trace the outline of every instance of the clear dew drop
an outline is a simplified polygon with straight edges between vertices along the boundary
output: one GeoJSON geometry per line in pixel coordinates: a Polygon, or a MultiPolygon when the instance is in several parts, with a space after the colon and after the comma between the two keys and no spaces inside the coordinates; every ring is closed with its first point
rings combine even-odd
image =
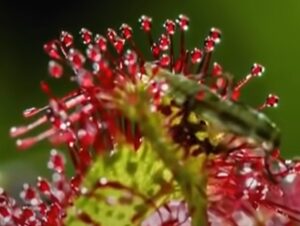
{"type": "Polygon", "coordinates": [[[55,61],[51,60],[52,61],[49,61],[48,67],[48,71],[51,77],[56,78],[60,78],[63,74],[63,68],[60,64],[55,61]]]}
{"type": "Polygon", "coordinates": [[[45,52],[52,58],[55,59],[61,59],[60,52],[59,54],[58,48],[56,44],[56,40],[52,40],[54,41],[51,41],[45,44],[44,45],[43,47],[45,52]]]}
{"type": "Polygon", "coordinates": [[[252,67],[251,68],[251,75],[257,77],[255,76],[260,76],[264,73],[265,69],[264,66],[261,65],[257,63],[254,63],[252,67]]]}
{"type": "Polygon", "coordinates": [[[170,56],[167,54],[163,54],[160,59],[160,61],[159,61],[161,66],[165,67],[169,66],[169,65],[171,61],[170,56]]]}
{"type": "Polygon", "coordinates": [[[164,34],[162,34],[159,40],[159,48],[163,51],[165,51],[169,49],[170,41],[169,37],[164,34]]]}
{"type": "Polygon", "coordinates": [[[77,76],[77,80],[80,85],[81,86],[86,88],[94,86],[93,78],[92,74],[88,71],[84,69],[79,69],[81,70],[78,70],[77,76]]]}
{"type": "Polygon", "coordinates": [[[92,45],[89,45],[86,51],[86,54],[88,58],[94,62],[99,62],[101,58],[101,55],[99,49],[92,45]]]}
{"type": "Polygon", "coordinates": [[[127,51],[124,58],[124,64],[127,66],[131,66],[136,64],[137,60],[137,55],[134,51],[130,50],[127,50],[127,51]]]}
{"type": "Polygon", "coordinates": [[[180,15],[179,15],[176,21],[176,22],[181,30],[183,31],[187,31],[189,27],[189,18],[186,16],[182,14],[180,15]]]}
{"type": "Polygon", "coordinates": [[[107,49],[107,42],[106,38],[98,34],[95,36],[95,43],[102,52],[105,52],[107,49]]]}
{"type": "Polygon", "coordinates": [[[222,75],[223,71],[223,69],[221,65],[215,62],[214,62],[212,71],[211,75],[212,73],[212,76],[218,76],[222,75]]]}
{"type": "Polygon", "coordinates": [[[120,30],[123,38],[126,39],[130,39],[132,37],[133,33],[132,29],[129,25],[124,23],[124,24],[121,25],[120,30]]]}
{"type": "Polygon", "coordinates": [[[174,21],[167,19],[164,24],[165,25],[163,25],[165,29],[167,34],[169,35],[173,35],[175,34],[176,24],[174,21]]]}
{"type": "Polygon", "coordinates": [[[194,48],[191,53],[191,62],[194,64],[199,63],[202,59],[203,54],[201,50],[197,48],[194,48]]]}
{"type": "Polygon", "coordinates": [[[273,94],[269,94],[265,102],[266,106],[269,107],[277,107],[279,102],[279,98],[278,96],[273,94]]]}
{"type": "Polygon", "coordinates": [[[49,182],[47,180],[40,177],[38,177],[37,186],[37,187],[41,193],[42,192],[44,194],[49,194],[51,189],[49,182]]]}
{"type": "Polygon", "coordinates": [[[142,30],[146,32],[150,32],[152,27],[152,18],[145,15],[143,15],[139,18],[139,22],[142,30]]]}
{"type": "Polygon", "coordinates": [[[161,51],[158,45],[156,44],[158,43],[153,43],[153,44],[151,48],[152,53],[155,58],[158,58],[160,54],[161,51]]]}
{"type": "Polygon", "coordinates": [[[207,37],[204,42],[204,48],[205,52],[210,52],[214,51],[215,46],[215,42],[214,41],[211,37],[207,37]]]}
{"type": "Polygon", "coordinates": [[[211,28],[209,36],[216,44],[220,43],[221,39],[221,31],[217,28],[213,28],[215,27],[211,28]]]}
{"type": "Polygon", "coordinates": [[[70,49],[69,53],[68,58],[70,62],[75,69],[78,69],[82,67],[85,61],[85,57],[82,55],[80,51],[74,49],[70,49]]]}
{"type": "MultiPolygon", "coordinates": [[[[73,190],[75,191],[79,191],[80,186],[82,179],[80,176],[73,176],[71,179],[70,183],[73,190]]],[[[84,194],[83,191],[81,191],[82,193],[80,194],[84,194]]]]}
{"type": "Polygon", "coordinates": [[[93,38],[92,36],[92,32],[85,28],[82,28],[80,32],[80,34],[84,44],[90,44],[93,38]]]}
{"type": "Polygon", "coordinates": [[[120,54],[123,50],[125,43],[125,39],[120,38],[118,37],[113,43],[114,46],[117,52],[118,53],[120,54]]]}
{"type": "Polygon", "coordinates": [[[60,154],[54,149],[51,150],[50,160],[48,162],[48,168],[53,170],[59,173],[62,173],[64,171],[65,165],[65,160],[63,156],[63,155],[60,154]]]}
{"type": "Polygon", "coordinates": [[[297,175],[295,172],[294,174],[290,174],[288,175],[284,178],[285,182],[290,184],[294,182],[297,177],[297,175]]]}
{"type": "Polygon", "coordinates": [[[69,33],[65,31],[62,31],[60,35],[60,40],[64,47],[68,48],[69,47],[73,44],[73,36],[69,33]]]}
{"type": "Polygon", "coordinates": [[[116,39],[117,38],[117,34],[115,30],[111,28],[108,28],[107,31],[107,36],[109,41],[113,43],[116,39]]]}

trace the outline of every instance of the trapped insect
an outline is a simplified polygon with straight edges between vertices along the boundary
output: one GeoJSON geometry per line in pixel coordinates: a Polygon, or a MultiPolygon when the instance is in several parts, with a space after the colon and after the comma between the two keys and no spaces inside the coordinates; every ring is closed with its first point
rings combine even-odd
{"type": "Polygon", "coordinates": [[[280,141],[280,133],[279,129],[274,122],[273,122],[264,114],[258,110],[242,104],[223,98],[208,87],[193,80],[187,78],[183,75],[177,74],[173,74],[169,71],[161,68],[155,68],[155,65],[146,62],[145,67],[147,74],[154,76],[160,79],[166,80],[169,85],[169,94],[172,95],[177,103],[182,104],[186,101],[188,101],[189,105],[194,112],[213,125],[222,131],[227,132],[247,138],[248,141],[257,144],[261,144],[264,150],[270,152],[279,147],[280,141]]]}

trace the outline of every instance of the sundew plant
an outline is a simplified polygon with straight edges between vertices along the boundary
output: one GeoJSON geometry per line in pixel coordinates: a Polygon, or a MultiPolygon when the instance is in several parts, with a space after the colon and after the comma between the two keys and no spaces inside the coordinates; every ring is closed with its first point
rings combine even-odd
{"type": "Polygon", "coordinates": [[[40,141],[47,140],[51,143],[50,158],[47,165],[52,172],[52,178],[37,177],[36,185],[24,183],[19,201],[0,188],[0,224],[6,226],[82,226],[86,225],[101,226],[158,226],[247,225],[260,226],[299,225],[300,219],[299,177],[300,165],[297,160],[286,160],[280,154],[280,131],[274,122],[263,113],[265,108],[278,106],[279,97],[270,93],[259,106],[250,106],[239,101],[242,91],[247,83],[263,75],[265,69],[261,64],[253,63],[244,79],[238,81],[219,64],[213,61],[213,54],[221,40],[221,30],[212,27],[202,45],[190,50],[186,48],[186,34],[189,28],[189,18],[182,14],[175,20],[166,19],[162,33],[158,38],[152,36],[152,19],[144,14],[139,20],[141,30],[145,33],[145,45],[149,45],[149,52],[145,53],[137,46],[132,29],[129,25],[123,23],[118,31],[108,27],[106,34],[100,35],[83,28],[80,32],[82,44],[77,48],[75,39],[71,33],[63,30],[59,37],[45,44],[44,49],[50,58],[48,69],[52,79],[68,78],[77,87],[59,98],[46,82],[41,82],[41,89],[49,97],[49,102],[40,108],[31,107],[22,113],[29,122],[25,125],[13,127],[10,132],[19,149],[28,149],[40,141]],[[66,175],[66,160],[64,155],[68,155],[74,172],[71,177],[66,175]]]}

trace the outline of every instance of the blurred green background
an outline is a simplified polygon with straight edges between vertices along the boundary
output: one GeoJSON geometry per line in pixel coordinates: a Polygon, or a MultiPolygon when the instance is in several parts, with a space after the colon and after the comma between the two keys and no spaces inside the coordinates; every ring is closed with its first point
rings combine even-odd
{"type": "MultiPolygon", "coordinates": [[[[222,0],[203,1],[199,0],[150,0],[70,1],[41,1],[35,4],[28,1],[12,1],[1,0],[0,5],[0,96],[1,100],[0,115],[0,185],[5,186],[13,183],[15,188],[24,181],[32,181],[37,174],[45,174],[47,158],[51,147],[46,141],[23,153],[17,151],[14,140],[8,136],[10,126],[29,122],[21,118],[21,113],[25,108],[33,106],[42,106],[47,100],[40,90],[39,85],[40,80],[49,80],[47,69],[48,58],[44,53],[42,47],[46,41],[58,36],[62,29],[78,34],[80,27],[86,27],[98,33],[104,33],[107,27],[118,28],[121,23],[125,22],[133,26],[139,43],[143,45],[145,38],[139,30],[137,20],[141,14],[152,15],[156,31],[162,30],[162,24],[166,18],[175,18],[181,13],[188,15],[192,21],[187,37],[188,47],[201,46],[211,26],[219,27],[223,32],[222,44],[218,46],[214,59],[223,65],[225,69],[235,75],[236,79],[241,78],[247,73],[253,62],[258,62],[264,65],[267,69],[264,76],[251,82],[244,91],[243,100],[254,106],[261,104],[269,92],[278,94],[281,99],[279,107],[275,109],[269,109],[265,112],[279,125],[282,131],[282,151],[285,156],[290,157],[298,154],[300,147],[298,135],[300,108],[298,104],[300,85],[300,73],[298,69],[300,56],[299,36],[300,32],[300,1],[286,1],[256,0],[246,1],[230,0],[226,1],[222,0]]],[[[63,82],[55,82],[57,93],[63,93],[67,88],[63,82]]]]}

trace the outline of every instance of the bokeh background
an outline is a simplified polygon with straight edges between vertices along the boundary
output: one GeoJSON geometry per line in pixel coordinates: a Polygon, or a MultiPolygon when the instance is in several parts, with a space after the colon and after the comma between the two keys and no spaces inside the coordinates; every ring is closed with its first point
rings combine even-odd
{"type": "MultiPolygon", "coordinates": [[[[37,174],[42,175],[47,174],[46,163],[51,146],[46,142],[42,142],[26,152],[17,151],[14,140],[9,137],[9,130],[11,126],[29,122],[22,119],[21,113],[25,108],[33,106],[43,106],[47,99],[38,86],[41,80],[50,80],[47,71],[48,58],[44,53],[42,47],[45,42],[57,36],[62,29],[77,34],[82,26],[98,33],[104,33],[107,27],[118,28],[121,23],[125,22],[133,26],[139,43],[143,46],[146,40],[139,30],[137,21],[140,15],[145,14],[153,17],[156,31],[162,30],[162,24],[166,18],[175,18],[181,13],[188,15],[191,20],[191,24],[187,39],[189,47],[201,46],[204,38],[212,26],[219,27],[223,32],[222,44],[218,46],[214,59],[223,65],[226,70],[234,74],[236,79],[242,78],[248,71],[253,62],[258,62],[264,65],[267,69],[263,77],[252,81],[243,94],[243,100],[254,106],[261,104],[269,92],[278,94],[281,99],[279,107],[275,109],[269,109],[265,112],[278,124],[282,131],[282,150],[284,155],[288,157],[299,155],[300,151],[299,129],[300,123],[299,119],[300,111],[299,103],[300,79],[299,63],[300,57],[300,1],[289,1],[253,0],[249,1],[227,0],[213,0],[209,1],[197,0],[105,0],[75,1],[71,0],[63,1],[57,0],[32,2],[28,1],[0,0],[0,7],[0,178],[0,186],[4,186],[13,192],[20,187],[24,181],[33,181],[37,174]]],[[[58,95],[67,91],[66,84],[62,82],[55,82],[54,88],[58,95]]]]}

